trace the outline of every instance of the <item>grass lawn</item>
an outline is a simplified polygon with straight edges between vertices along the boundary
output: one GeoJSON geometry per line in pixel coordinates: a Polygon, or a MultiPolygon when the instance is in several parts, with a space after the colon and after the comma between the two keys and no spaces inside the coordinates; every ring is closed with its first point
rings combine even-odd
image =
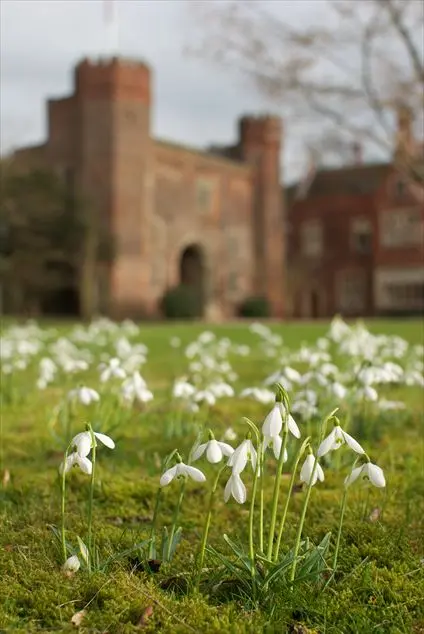
{"type": "MultiPolygon", "coordinates": [[[[37,387],[40,358],[52,355],[51,344],[70,333],[74,326],[49,324],[56,327],[25,369],[2,375],[0,572],[0,632],[93,632],[236,633],[259,632],[340,634],[349,633],[424,633],[424,439],[422,387],[390,385],[378,388],[380,398],[406,402],[406,409],[379,411],[372,402],[352,409],[334,396],[321,405],[320,419],[339,406],[341,419],[376,464],[383,468],[387,487],[350,486],[336,573],[330,582],[327,567],[291,586],[285,576],[264,591],[247,592],[250,581],[240,582],[238,570],[223,563],[223,559],[237,561],[223,534],[248,551],[249,509],[253,478],[250,466],[242,475],[247,488],[247,503],[224,502],[223,491],[228,474],[221,477],[215,498],[208,542],[219,554],[207,551],[199,592],[191,585],[196,575],[196,559],[208,506],[209,488],[218,468],[201,459],[194,464],[207,475],[206,485],[188,480],[178,524],[182,527],[182,539],[171,562],[162,564],[159,550],[152,565],[142,551],[131,548],[149,538],[164,457],[177,448],[185,461],[201,428],[205,443],[209,427],[220,441],[229,426],[237,433],[237,440],[229,441],[235,448],[250,430],[242,417],[248,417],[260,427],[272,405],[247,398],[221,398],[213,406],[201,405],[198,413],[184,413],[171,397],[172,381],[189,372],[184,348],[206,329],[203,324],[141,325],[139,333],[128,337],[132,344],[143,343],[148,347],[147,361],[139,370],[155,398],[144,405],[120,406],[109,383],[100,384],[98,367],[102,355],[116,356],[112,346],[118,335],[107,335],[104,344],[79,341],[78,349],[92,352],[89,368],[73,374],[60,369],[52,382],[43,389],[37,387]],[[54,533],[61,523],[61,479],[57,471],[70,437],[83,430],[86,420],[97,430],[108,434],[117,442],[114,450],[98,446],[93,511],[93,534],[99,562],[90,573],[83,566],[75,574],[63,573],[60,545],[54,533]],[[77,404],[69,420],[59,407],[69,391],[81,384],[101,391],[100,403],[87,406],[77,404]],[[182,347],[171,348],[170,338],[179,337],[182,347]]],[[[314,343],[328,331],[329,323],[270,325],[272,332],[282,336],[284,343],[279,359],[271,357],[246,322],[206,328],[236,344],[251,346],[247,357],[230,350],[226,357],[237,375],[232,381],[237,394],[244,388],[262,385],[265,378],[285,365],[284,354],[314,343]]],[[[323,462],[325,481],[313,487],[303,532],[316,546],[331,531],[327,565],[331,564],[339,519],[344,480],[354,460],[344,447],[323,462]]],[[[87,513],[90,477],[75,468],[67,476],[66,518],[67,540],[77,549],[77,535],[87,542],[87,513]]],[[[373,334],[398,335],[412,344],[423,344],[423,326],[419,321],[386,321],[366,324],[373,334]]],[[[307,489],[297,477],[289,506],[282,551],[294,542],[307,489]]],[[[180,488],[179,481],[163,488],[157,526],[171,526],[180,488]]],[[[266,468],[267,484],[264,491],[265,536],[268,530],[277,462],[271,457],[266,468]]],[[[284,505],[294,453],[290,439],[288,462],[283,467],[279,513],[284,505]]],[[[316,443],[320,423],[299,421],[303,437],[309,433],[316,443]]],[[[345,355],[344,366],[350,370],[356,359],[345,355]]],[[[305,372],[304,364],[290,361],[286,364],[305,372]]],[[[258,541],[256,506],[254,540],[258,541]]],[[[267,564],[257,561],[259,573],[267,564]]]]}

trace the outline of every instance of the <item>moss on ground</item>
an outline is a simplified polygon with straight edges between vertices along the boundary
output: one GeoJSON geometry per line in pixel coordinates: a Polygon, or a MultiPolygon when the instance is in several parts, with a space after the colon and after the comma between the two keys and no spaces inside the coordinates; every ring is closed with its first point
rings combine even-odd
{"type": "MultiPolygon", "coordinates": [[[[244,634],[258,632],[341,634],[356,633],[390,634],[424,632],[424,488],[422,394],[416,388],[398,389],[388,396],[408,399],[408,417],[392,412],[364,427],[365,446],[386,472],[387,486],[385,491],[351,488],[336,581],[321,593],[311,583],[273,591],[257,607],[230,578],[227,584],[205,584],[204,594],[188,593],[186,581],[192,571],[207,504],[207,490],[190,482],[182,509],[183,540],[171,565],[163,565],[158,572],[140,570],[136,557],[129,556],[112,562],[104,571],[90,575],[82,570],[68,578],[60,570],[60,556],[51,527],[60,524],[60,484],[56,469],[62,458],[63,445],[52,434],[52,412],[59,399],[74,385],[72,379],[41,392],[34,389],[34,375],[28,372],[14,403],[3,402],[2,469],[11,472],[1,491],[0,562],[0,631],[30,632],[70,632],[76,629],[71,620],[76,613],[85,610],[79,631],[124,634],[135,632],[185,633],[192,632],[244,634]]],[[[184,425],[179,427],[178,415],[169,412],[163,392],[173,374],[184,370],[182,359],[169,360],[169,336],[177,334],[186,344],[204,328],[180,325],[172,328],[163,326],[142,328],[142,340],[149,348],[149,359],[142,373],[158,397],[145,411],[135,410],[112,434],[117,442],[116,450],[100,449],[95,500],[95,536],[103,560],[147,537],[154,507],[161,457],[176,447],[186,456],[196,437],[188,416],[181,419],[184,425]]],[[[316,542],[337,528],[341,490],[341,474],[328,468],[325,485],[314,488],[304,533],[316,542]]],[[[229,424],[240,433],[243,428],[242,415],[261,422],[268,407],[253,402],[223,401],[204,415],[206,423],[220,434],[229,424]]],[[[212,545],[226,552],[222,534],[227,533],[238,541],[246,537],[248,509],[231,503],[226,506],[219,495],[210,533],[212,545]]],[[[84,475],[75,471],[68,480],[68,531],[84,536],[88,482],[84,475]]],[[[291,325],[275,328],[294,348],[303,340],[312,341],[325,332],[327,325],[291,325]]],[[[244,384],[258,382],[274,364],[258,355],[255,359],[233,361],[244,384]]],[[[422,336],[420,326],[412,321],[408,325],[376,323],[370,327],[378,332],[396,332],[417,343],[422,336]]],[[[169,525],[176,499],[176,489],[169,487],[164,492],[160,521],[169,525]]],[[[295,493],[289,515],[287,536],[295,533],[303,492],[295,493]]],[[[244,325],[215,329],[221,334],[243,343],[250,338],[244,325]]],[[[218,562],[208,555],[209,581],[217,574],[218,562]]],[[[95,374],[86,373],[85,383],[95,386],[95,374]]],[[[266,490],[264,503],[269,506],[272,490],[266,490]]],[[[202,464],[208,476],[213,470],[202,464]]],[[[82,417],[76,417],[76,430],[82,417]]]]}

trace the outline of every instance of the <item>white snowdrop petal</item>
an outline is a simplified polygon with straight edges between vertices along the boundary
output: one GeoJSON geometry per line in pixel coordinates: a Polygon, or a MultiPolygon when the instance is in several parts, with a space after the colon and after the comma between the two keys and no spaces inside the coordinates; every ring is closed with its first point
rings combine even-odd
{"type": "Polygon", "coordinates": [[[207,459],[210,463],[215,464],[221,461],[223,455],[218,443],[215,439],[211,439],[208,444],[206,453],[207,459]]]}
{"type": "Polygon", "coordinates": [[[363,454],[365,453],[363,449],[359,443],[351,436],[347,433],[343,431],[343,437],[348,446],[354,451],[359,454],[363,454]]]}
{"type": "Polygon", "coordinates": [[[317,476],[318,479],[322,482],[323,482],[325,478],[323,469],[322,469],[321,465],[317,464],[316,472],[317,476]]]}
{"type": "Polygon", "coordinates": [[[163,487],[169,485],[172,480],[173,480],[177,473],[177,466],[179,465],[174,465],[173,467],[164,472],[160,479],[160,486],[163,487]]]}
{"type": "Polygon", "coordinates": [[[243,443],[235,451],[230,458],[232,468],[234,473],[241,473],[245,468],[247,463],[248,457],[247,444],[246,446],[247,441],[243,441],[243,443]]]}
{"type": "Polygon", "coordinates": [[[111,449],[115,449],[115,444],[113,440],[108,436],[104,434],[98,432],[94,432],[95,437],[99,439],[104,445],[111,449]]]}
{"type": "Polygon", "coordinates": [[[369,478],[372,484],[377,487],[381,488],[386,486],[384,474],[382,469],[378,466],[372,463],[368,463],[368,470],[367,468],[369,478]]]}
{"type": "Polygon", "coordinates": [[[235,474],[232,477],[232,493],[234,498],[239,504],[243,504],[246,500],[247,495],[246,488],[239,475],[235,474]]]}
{"type": "Polygon", "coordinates": [[[226,484],[224,492],[224,501],[227,503],[232,493],[232,477],[234,476],[230,476],[226,484]]]}
{"type": "Polygon", "coordinates": [[[92,471],[92,463],[87,457],[79,455],[80,454],[76,453],[75,460],[82,472],[88,475],[91,475],[92,471]]]}
{"type": "Polygon", "coordinates": [[[344,483],[346,487],[353,483],[360,475],[364,467],[360,466],[353,469],[349,476],[346,477],[344,483]]]}
{"type": "Polygon", "coordinates": [[[280,409],[278,405],[275,405],[266,417],[263,424],[262,429],[264,436],[268,436],[272,437],[278,435],[281,431],[283,423],[280,409]]]}
{"type": "Polygon", "coordinates": [[[192,460],[194,461],[199,459],[203,454],[206,448],[207,444],[208,443],[202,443],[204,444],[200,444],[195,450],[192,455],[192,460]]]}
{"type": "Polygon", "coordinates": [[[75,463],[75,453],[70,453],[72,454],[68,455],[65,461],[61,463],[59,470],[60,474],[63,474],[63,472],[68,473],[74,465],[75,463]]]}
{"type": "Polygon", "coordinates": [[[335,433],[335,428],[333,428],[332,432],[322,441],[318,449],[317,453],[318,457],[321,457],[325,455],[330,451],[334,449],[335,439],[336,431],[335,433]]]}
{"type": "Polygon", "coordinates": [[[187,475],[188,475],[194,480],[198,482],[202,482],[206,481],[206,478],[202,471],[194,467],[187,465],[185,467],[185,471],[187,475]]]}
{"type": "Polygon", "coordinates": [[[86,388],[81,388],[79,395],[81,403],[85,405],[89,405],[91,400],[90,393],[86,388]]]}
{"type": "Polygon", "coordinates": [[[252,464],[252,468],[254,472],[256,471],[257,455],[257,453],[251,441],[249,441],[250,445],[249,446],[248,451],[250,455],[250,459],[252,464]]]}
{"type": "Polygon", "coordinates": [[[272,440],[273,448],[274,455],[277,460],[279,459],[282,445],[282,439],[280,436],[276,436],[271,439],[272,440]]]}
{"type": "Polygon", "coordinates": [[[292,414],[289,414],[288,419],[288,426],[289,430],[292,434],[294,437],[300,439],[301,435],[300,431],[295,421],[291,415],[292,414]]]}
{"type": "Polygon", "coordinates": [[[224,442],[220,442],[218,443],[223,455],[228,457],[232,455],[234,453],[234,449],[228,444],[224,442]]]}
{"type": "Polygon", "coordinates": [[[77,453],[82,457],[86,457],[90,453],[92,442],[91,436],[89,432],[82,432],[75,437],[72,442],[72,445],[76,447],[77,453]]]}
{"type": "Polygon", "coordinates": [[[80,566],[80,562],[77,556],[73,555],[66,560],[62,567],[62,570],[68,572],[76,572],[79,570],[80,566]]]}

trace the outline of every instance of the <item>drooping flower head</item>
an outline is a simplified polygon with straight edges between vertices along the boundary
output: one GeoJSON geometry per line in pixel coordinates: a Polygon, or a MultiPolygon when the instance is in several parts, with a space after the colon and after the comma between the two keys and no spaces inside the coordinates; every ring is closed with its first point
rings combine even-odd
{"type": "Polygon", "coordinates": [[[178,453],[176,455],[177,463],[172,467],[166,470],[162,475],[160,479],[160,486],[163,487],[168,485],[176,478],[182,477],[186,478],[188,477],[198,482],[202,482],[206,481],[206,478],[202,471],[194,467],[184,464],[181,457],[178,453]]]}
{"type": "Polygon", "coordinates": [[[234,453],[234,449],[229,444],[222,442],[216,440],[211,430],[209,430],[209,439],[207,443],[200,444],[193,453],[193,461],[198,460],[206,451],[206,458],[212,465],[220,462],[224,456],[229,457],[234,453]]]}
{"type": "Polygon", "coordinates": [[[106,446],[111,449],[115,449],[115,442],[108,436],[99,432],[92,432],[88,430],[76,435],[71,441],[69,448],[75,450],[67,456],[65,461],[60,465],[59,470],[61,474],[69,472],[73,466],[78,466],[82,472],[90,476],[92,472],[92,463],[88,456],[93,446],[93,438],[92,433],[94,436],[94,441],[97,439],[106,446]]]}
{"type": "Polygon", "coordinates": [[[339,449],[343,444],[347,444],[353,451],[359,454],[363,454],[365,453],[362,447],[355,439],[342,429],[336,416],[334,418],[334,425],[333,429],[330,433],[321,443],[318,449],[317,456],[321,457],[330,452],[339,449]]]}
{"type": "Polygon", "coordinates": [[[230,457],[227,464],[231,467],[234,474],[240,474],[245,468],[248,461],[250,461],[254,472],[256,471],[257,452],[252,442],[250,433],[248,433],[245,439],[235,450],[230,457]]]}
{"type": "Polygon", "coordinates": [[[305,460],[300,473],[300,480],[308,485],[310,484],[312,486],[316,484],[317,480],[324,481],[324,473],[322,467],[319,465],[318,460],[313,454],[311,449],[305,460]]]}
{"type": "Polygon", "coordinates": [[[344,483],[346,487],[353,483],[359,478],[362,480],[369,482],[378,488],[382,488],[386,486],[386,483],[383,470],[379,466],[372,463],[368,461],[361,466],[353,469],[349,476],[345,479],[345,483],[344,483]]]}

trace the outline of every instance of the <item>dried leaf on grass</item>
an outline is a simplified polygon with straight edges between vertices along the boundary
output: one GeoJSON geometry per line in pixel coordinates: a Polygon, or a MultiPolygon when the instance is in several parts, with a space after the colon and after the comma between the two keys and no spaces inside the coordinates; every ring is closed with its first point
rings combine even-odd
{"type": "Polygon", "coordinates": [[[137,624],[138,627],[144,627],[146,626],[148,621],[153,614],[153,606],[149,604],[144,610],[137,624]]]}
{"type": "Polygon", "coordinates": [[[87,610],[84,609],[77,612],[72,616],[71,620],[72,624],[76,627],[80,627],[85,616],[86,616],[87,610]]]}

